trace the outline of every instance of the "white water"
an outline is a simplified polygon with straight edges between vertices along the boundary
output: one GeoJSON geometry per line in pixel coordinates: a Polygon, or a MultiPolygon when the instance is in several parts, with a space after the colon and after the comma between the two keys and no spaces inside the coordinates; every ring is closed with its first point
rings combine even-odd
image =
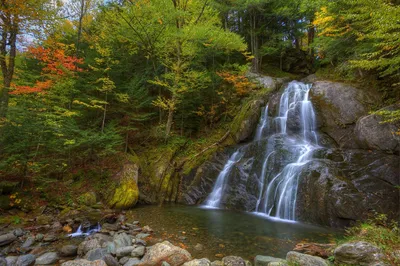
{"type": "Polygon", "coordinates": [[[215,184],[213,190],[206,200],[205,207],[212,208],[218,208],[220,205],[224,190],[227,182],[226,181],[226,177],[229,176],[229,172],[230,174],[232,168],[241,158],[240,150],[238,148],[232,155],[224,166],[223,170],[222,170],[218,176],[215,184]]]}
{"type": "Polygon", "coordinates": [[[69,234],[68,235],[68,236],[73,238],[74,237],[88,236],[92,234],[100,231],[101,229],[101,227],[99,223],[96,224],[98,225],[94,228],[91,227],[85,232],[82,231],[82,225],[79,226],[76,232],[69,234]]]}
{"type": "MultiPolygon", "coordinates": [[[[309,93],[311,86],[303,83],[294,81],[288,84],[280,99],[279,108],[277,116],[273,118],[268,116],[268,105],[262,112],[261,117],[255,133],[254,140],[262,144],[267,142],[264,153],[260,175],[258,179],[258,197],[255,208],[255,214],[273,218],[292,221],[296,221],[296,202],[299,177],[303,166],[312,158],[313,152],[318,146],[318,141],[316,131],[316,119],[312,104],[309,100],[309,93]],[[290,119],[292,123],[297,121],[297,125],[293,126],[288,130],[288,115],[291,115],[290,119]],[[276,161],[285,163],[278,170],[274,169],[276,161]],[[286,150],[282,150],[282,144],[286,150]],[[274,158],[279,155],[280,157],[274,158]]],[[[205,207],[214,208],[218,208],[223,200],[226,186],[233,166],[240,161],[243,156],[238,149],[229,159],[220,173],[214,186],[212,193],[208,196],[205,207]]]]}
{"type": "Polygon", "coordinates": [[[312,104],[309,100],[309,93],[311,86],[298,82],[290,82],[281,97],[278,116],[274,119],[277,130],[276,134],[281,134],[283,140],[289,143],[294,152],[295,161],[284,166],[283,170],[270,180],[267,180],[266,174],[268,171],[268,160],[275,150],[267,150],[260,178],[260,192],[256,208],[256,212],[263,213],[269,216],[287,220],[295,220],[295,216],[296,204],[298,181],[302,168],[312,157],[313,151],[318,146],[318,141],[316,131],[316,122],[315,115],[312,104]],[[301,130],[300,139],[293,139],[287,132],[288,113],[296,111],[297,104],[300,104],[300,112],[301,130]]]}

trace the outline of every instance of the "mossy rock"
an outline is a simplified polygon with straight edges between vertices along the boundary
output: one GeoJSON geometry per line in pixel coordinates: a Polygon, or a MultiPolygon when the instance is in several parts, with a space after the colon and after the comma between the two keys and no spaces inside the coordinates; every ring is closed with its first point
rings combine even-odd
{"type": "Polygon", "coordinates": [[[138,173],[138,168],[136,164],[126,164],[123,169],[119,174],[120,176],[120,180],[119,184],[115,189],[108,203],[111,208],[120,209],[126,209],[131,208],[135,206],[138,200],[139,196],[139,190],[137,185],[138,173]]]}
{"type": "Polygon", "coordinates": [[[87,206],[92,206],[96,204],[97,200],[97,198],[95,192],[86,192],[80,196],[78,200],[80,204],[87,206]]]}

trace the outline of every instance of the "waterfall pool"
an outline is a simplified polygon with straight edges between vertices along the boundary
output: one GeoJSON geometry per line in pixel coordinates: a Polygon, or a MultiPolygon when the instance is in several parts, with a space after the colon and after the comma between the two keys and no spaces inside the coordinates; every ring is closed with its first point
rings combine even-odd
{"type": "Polygon", "coordinates": [[[174,244],[184,247],[191,253],[194,258],[208,258],[212,261],[220,259],[219,256],[237,255],[252,261],[256,255],[267,255],[276,257],[285,258],[287,252],[292,250],[295,245],[300,242],[333,243],[335,236],[340,236],[341,232],[328,228],[313,226],[292,221],[286,222],[251,213],[214,209],[207,209],[200,207],[176,205],[165,205],[161,206],[139,206],[127,212],[127,216],[140,221],[142,225],[149,225],[155,232],[152,239],[148,240],[149,244],[157,242],[160,238],[168,240],[174,244]],[[195,248],[197,244],[201,244],[203,249],[195,248]]]}

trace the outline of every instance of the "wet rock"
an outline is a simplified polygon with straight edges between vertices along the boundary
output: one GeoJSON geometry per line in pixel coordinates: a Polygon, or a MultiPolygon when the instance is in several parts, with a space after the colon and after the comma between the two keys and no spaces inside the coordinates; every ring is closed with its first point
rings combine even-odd
{"type": "Polygon", "coordinates": [[[27,266],[34,265],[36,259],[34,255],[30,254],[25,255],[19,256],[17,260],[15,265],[18,266],[27,266]]]}
{"type": "Polygon", "coordinates": [[[16,262],[17,262],[18,256],[10,256],[6,257],[6,265],[9,266],[15,266],[16,262]]]}
{"type": "Polygon", "coordinates": [[[79,245],[78,250],[78,255],[81,256],[85,255],[88,251],[98,248],[101,248],[101,246],[98,240],[96,239],[93,239],[84,241],[79,245]]]}
{"type": "Polygon", "coordinates": [[[59,260],[59,256],[58,256],[57,252],[47,252],[36,259],[35,264],[43,265],[47,265],[54,264],[59,260]]]}
{"type": "Polygon", "coordinates": [[[101,260],[105,255],[109,254],[108,250],[105,248],[98,248],[91,250],[87,252],[84,258],[90,261],[101,260]]]}
{"type": "Polygon", "coordinates": [[[142,260],[141,266],[153,266],[161,264],[162,261],[166,261],[172,266],[179,266],[186,262],[191,260],[192,258],[189,252],[181,248],[177,247],[173,245],[168,241],[164,241],[164,242],[156,244],[149,249],[145,255],[142,260]]]}
{"type": "Polygon", "coordinates": [[[139,196],[139,190],[137,184],[138,177],[139,173],[139,168],[136,164],[128,163],[124,165],[124,166],[122,171],[118,174],[120,176],[120,180],[119,184],[115,190],[111,199],[108,204],[111,208],[122,209],[127,209],[135,206],[138,200],[139,196]]]}
{"type": "Polygon", "coordinates": [[[1,257],[0,258],[0,266],[7,266],[7,262],[5,258],[1,257]]]}
{"type": "Polygon", "coordinates": [[[104,260],[89,261],[85,259],[76,259],[78,260],[73,260],[65,262],[60,265],[64,266],[107,266],[107,265],[104,260]]]}
{"type": "Polygon", "coordinates": [[[287,255],[286,259],[289,263],[300,266],[312,266],[310,265],[317,266],[329,266],[329,264],[323,259],[319,257],[308,255],[292,251],[287,253],[287,255]]]}
{"type": "Polygon", "coordinates": [[[144,256],[146,249],[144,246],[138,246],[136,247],[132,250],[131,255],[133,257],[140,257],[144,256]]]}
{"type": "Polygon", "coordinates": [[[115,244],[116,249],[121,248],[119,247],[131,246],[132,244],[132,240],[131,236],[130,236],[125,233],[118,233],[120,234],[116,234],[113,239],[114,239],[113,241],[115,244]]]}
{"type": "Polygon", "coordinates": [[[126,266],[135,266],[140,264],[141,262],[139,259],[135,258],[131,258],[123,265],[126,266]]]}
{"type": "Polygon", "coordinates": [[[309,255],[316,256],[327,259],[329,257],[333,255],[333,250],[335,246],[335,244],[329,244],[309,243],[298,243],[300,244],[296,244],[295,248],[292,250],[294,251],[309,255]]]}
{"type": "Polygon", "coordinates": [[[75,245],[66,245],[61,248],[61,255],[67,257],[69,257],[76,256],[78,252],[78,247],[75,245]]]}
{"type": "Polygon", "coordinates": [[[11,243],[18,238],[16,236],[14,233],[6,233],[8,234],[0,235],[0,246],[3,246],[11,243]]]}
{"type": "Polygon", "coordinates": [[[211,266],[211,262],[206,258],[201,258],[203,259],[195,259],[184,263],[183,265],[186,266],[211,266]]]}
{"type": "Polygon", "coordinates": [[[111,255],[110,254],[106,254],[103,258],[103,259],[107,265],[108,266],[119,266],[119,262],[111,255]]]}
{"type": "MultiPolygon", "coordinates": [[[[399,123],[395,124],[391,123],[382,123],[383,119],[380,116],[373,114],[363,117],[358,120],[355,129],[355,134],[358,142],[361,147],[365,149],[380,150],[391,153],[400,154],[400,136],[396,134],[399,127],[399,123]]],[[[380,110],[380,111],[387,110],[391,110],[400,109],[400,104],[398,104],[380,110]]]]}
{"type": "Polygon", "coordinates": [[[247,265],[246,261],[242,258],[237,256],[227,256],[222,259],[223,266],[245,266],[247,265]]]}
{"type": "Polygon", "coordinates": [[[343,264],[344,265],[387,265],[382,262],[384,256],[379,248],[367,242],[354,242],[352,243],[346,243],[339,246],[334,250],[335,264],[339,265],[343,264]]]}
{"type": "Polygon", "coordinates": [[[269,266],[271,262],[278,262],[283,263],[285,260],[278,258],[267,256],[257,255],[254,260],[254,265],[257,266],[269,266]]]}
{"type": "Polygon", "coordinates": [[[127,256],[129,256],[135,248],[134,246],[127,246],[125,247],[121,247],[116,249],[116,256],[119,258],[127,256]]]}

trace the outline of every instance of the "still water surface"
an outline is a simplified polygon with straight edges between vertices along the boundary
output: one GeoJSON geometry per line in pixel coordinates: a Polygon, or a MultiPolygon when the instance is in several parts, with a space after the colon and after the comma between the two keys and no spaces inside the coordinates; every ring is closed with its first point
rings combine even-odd
{"type": "Polygon", "coordinates": [[[155,232],[153,239],[149,240],[150,244],[157,242],[161,238],[166,238],[176,245],[182,246],[189,250],[194,258],[208,258],[212,261],[221,256],[236,255],[251,260],[257,255],[266,255],[284,258],[287,252],[293,249],[296,244],[302,241],[308,242],[329,243],[333,242],[335,237],[341,233],[328,228],[314,226],[295,222],[285,222],[270,219],[250,213],[213,209],[205,209],[200,207],[173,205],[166,205],[162,206],[138,206],[126,214],[140,221],[142,225],[149,225],[155,232]],[[203,245],[202,251],[194,247],[198,244],[203,245]]]}

